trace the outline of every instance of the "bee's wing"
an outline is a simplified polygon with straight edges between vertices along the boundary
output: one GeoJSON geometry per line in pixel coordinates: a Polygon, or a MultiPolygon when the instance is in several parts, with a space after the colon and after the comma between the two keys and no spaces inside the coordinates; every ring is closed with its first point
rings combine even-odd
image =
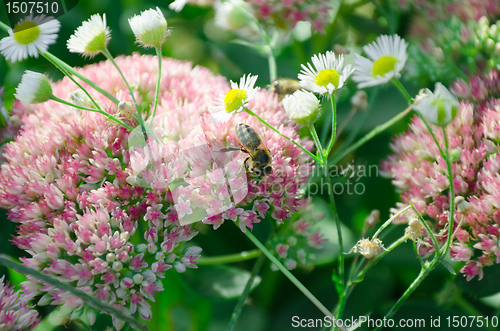
{"type": "Polygon", "coordinates": [[[240,151],[243,149],[239,148],[231,147],[226,147],[228,148],[223,148],[216,152],[225,152],[236,151],[240,151]]]}

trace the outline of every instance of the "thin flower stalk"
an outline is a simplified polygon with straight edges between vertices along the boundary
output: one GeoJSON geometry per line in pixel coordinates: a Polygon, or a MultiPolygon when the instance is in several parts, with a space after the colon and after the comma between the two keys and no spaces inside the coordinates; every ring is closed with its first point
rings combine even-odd
{"type": "MultiPolygon", "coordinates": [[[[245,234],[271,261],[305,296],[322,312],[326,316],[332,317],[332,315],[324,305],[298,280],[296,278],[292,273],[277,260],[274,256],[250,231],[246,231],[245,234]]],[[[345,330],[343,327],[341,330],[345,330]]]]}
{"type": "Polygon", "coordinates": [[[197,259],[197,265],[213,265],[233,263],[238,262],[245,261],[257,258],[262,255],[261,251],[257,249],[249,251],[244,251],[234,254],[215,256],[206,257],[202,256],[197,259]]]}
{"type": "Polygon", "coordinates": [[[328,147],[324,152],[325,159],[327,159],[333,147],[336,137],[337,116],[336,111],[336,105],[334,95],[332,94],[330,98],[331,99],[332,107],[332,135],[328,147]]]}
{"type": "Polygon", "coordinates": [[[258,258],[253,267],[252,272],[246,284],[243,292],[240,296],[231,317],[227,330],[230,331],[234,330],[239,319],[245,303],[247,299],[254,284],[255,279],[258,274],[261,270],[266,260],[266,255],[261,254],[258,258]]]}
{"type": "Polygon", "coordinates": [[[40,54],[45,57],[49,62],[58,64],[58,68],[62,68],[72,75],[77,77],[90,86],[99,92],[110,100],[116,104],[118,104],[119,100],[96,84],[91,81],[76,70],[55,56],[48,52],[43,52],[45,53],[40,54]]]}
{"type": "Polygon", "coordinates": [[[112,57],[106,47],[104,50],[103,48],[103,53],[108,59],[116,68],[121,76],[124,82],[129,90],[130,95],[136,108],[137,113],[135,117],[136,117],[139,123],[143,133],[145,139],[147,142],[147,135],[144,121],[143,119],[132,89],[130,85],[123,74],[123,73],[112,57]]]}
{"type": "MultiPolygon", "coordinates": [[[[412,208],[419,218],[426,229],[432,241],[435,248],[435,254],[438,254],[439,248],[439,246],[437,240],[431,230],[429,226],[422,216],[418,211],[414,205],[412,201],[410,201],[410,204],[412,208]]],[[[420,257],[420,255],[418,254],[416,255],[420,257]]]]}
{"type": "Polygon", "coordinates": [[[310,131],[316,146],[318,156],[321,160],[320,164],[324,164],[325,160],[324,155],[324,149],[323,149],[320,141],[315,128],[314,125],[315,124],[312,124],[308,126],[308,128],[310,131]]]}
{"type": "MultiPolygon", "coordinates": [[[[391,251],[397,247],[408,239],[408,237],[404,236],[391,245],[388,249],[384,250],[374,258],[370,260],[370,262],[365,268],[360,271],[359,270],[361,267],[364,260],[361,261],[357,268],[354,267],[354,263],[349,276],[348,281],[342,293],[339,298],[339,301],[335,310],[337,313],[337,318],[341,318],[348,298],[351,293],[354,286],[363,280],[364,276],[368,270],[372,267],[382,258],[391,251]],[[355,272],[358,274],[354,277],[355,272]]],[[[391,224],[393,220],[407,211],[412,206],[408,206],[401,210],[386,221],[374,235],[373,238],[375,238],[381,231],[384,228],[391,224]]]]}
{"type": "Polygon", "coordinates": [[[129,130],[131,131],[135,130],[133,128],[124,122],[110,114],[99,108],[100,109],[89,108],[83,107],[69,102],[59,98],[55,96],[52,96],[52,100],[65,104],[72,107],[88,111],[96,112],[101,114],[105,116],[109,119],[115,122],[129,130]]]}
{"type": "Polygon", "coordinates": [[[348,148],[343,152],[335,155],[335,157],[329,163],[330,166],[336,164],[348,155],[385,130],[401,120],[412,110],[411,106],[405,109],[405,110],[386,122],[376,127],[371,131],[348,148]]]}
{"type": "Polygon", "coordinates": [[[162,57],[161,46],[156,46],[156,51],[158,59],[158,66],[157,83],[156,88],[154,105],[152,117],[150,125],[151,127],[153,126],[153,122],[155,117],[158,103],[160,86],[161,78],[161,67],[162,57]]]}
{"type": "MultiPolygon", "coordinates": [[[[339,253],[338,274],[339,284],[338,284],[341,288],[339,295],[339,302],[343,302],[341,301],[344,300],[346,287],[345,286],[345,263],[344,259],[343,238],[341,225],[336,206],[333,189],[332,177],[329,175],[329,190],[328,194],[330,198],[330,208],[331,208],[336,226],[339,246],[339,253]]],[[[337,309],[336,319],[342,319],[343,309],[337,309]]],[[[323,172],[325,175],[326,177],[326,172],[323,172]]]]}
{"type": "Polygon", "coordinates": [[[300,148],[312,158],[320,164],[322,163],[321,159],[319,158],[309,151],[304,147],[289,137],[279,132],[279,131],[258,115],[253,112],[247,108],[245,108],[245,111],[252,116],[256,117],[258,119],[265,125],[283,137],[289,140],[293,143],[300,148]]]}
{"type": "Polygon", "coordinates": [[[46,57],[46,59],[50,62],[57,68],[66,76],[74,82],[89,98],[92,102],[96,108],[98,110],[102,111],[102,110],[99,105],[83,86],[76,81],[66,68],[62,67],[60,63],[56,61],[51,57],[46,57]]]}

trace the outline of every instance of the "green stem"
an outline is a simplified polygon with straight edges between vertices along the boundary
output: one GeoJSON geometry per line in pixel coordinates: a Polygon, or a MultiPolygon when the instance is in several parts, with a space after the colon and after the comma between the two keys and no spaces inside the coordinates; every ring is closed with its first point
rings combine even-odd
{"type": "Polygon", "coordinates": [[[418,211],[412,202],[411,200],[410,203],[410,204],[413,209],[418,216],[422,223],[426,229],[434,245],[436,255],[439,251],[439,246],[437,240],[431,230],[427,223],[422,216],[418,211]]]}
{"type": "Polygon", "coordinates": [[[411,111],[411,107],[409,107],[391,119],[383,124],[376,127],[371,131],[363,137],[340,154],[336,155],[330,163],[329,161],[329,165],[335,165],[345,157],[364,144],[388,128],[402,119],[411,111]]]}
{"type": "Polygon", "coordinates": [[[332,107],[332,133],[330,142],[328,147],[324,155],[325,159],[327,159],[333,147],[336,137],[336,122],[337,118],[336,109],[335,98],[333,94],[330,96],[332,107]]]}
{"type": "Polygon", "coordinates": [[[46,59],[50,62],[57,68],[66,76],[71,80],[87,95],[94,105],[96,109],[101,110],[102,110],[98,103],[97,103],[83,86],[77,82],[69,72],[57,62],[55,61],[50,57],[46,57],[46,59]]]}
{"type": "Polygon", "coordinates": [[[337,136],[341,136],[342,133],[347,126],[353,118],[356,113],[357,113],[358,109],[354,107],[350,110],[350,111],[346,118],[343,122],[339,129],[337,130],[336,134],[337,136]]]}
{"type": "Polygon", "coordinates": [[[270,81],[273,82],[277,79],[277,69],[276,60],[271,46],[269,43],[267,52],[268,57],[269,73],[270,77],[270,81]]]}
{"type": "MultiPolygon", "coordinates": [[[[339,302],[343,302],[345,295],[345,267],[343,243],[343,238],[340,220],[339,218],[334,196],[332,178],[333,177],[329,176],[329,183],[328,187],[329,189],[330,207],[332,211],[334,220],[336,227],[338,239],[339,247],[339,257],[338,274],[339,284],[341,288],[339,298],[339,302]]],[[[341,320],[343,312],[343,305],[339,305],[339,309],[337,311],[336,318],[341,320]]]]}
{"type": "Polygon", "coordinates": [[[76,70],[50,53],[49,52],[45,52],[41,54],[48,60],[53,63],[58,63],[59,66],[63,68],[68,72],[77,77],[90,86],[105,96],[117,105],[120,102],[116,98],[96,84],[91,81],[76,70]]]}
{"type": "Polygon", "coordinates": [[[453,177],[449,149],[449,144],[448,139],[446,134],[446,130],[443,126],[443,135],[445,143],[446,155],[445,161],[447,165],[449,185],[449,201],[450,207],[449,205],[448,225],[449,229],[448,230],[448,236],[446,244],[441,256],[445,257],[449,248],[450,247],[453,235],[454,215],[454,192],[453,177]]]}
{"type": "MultiPolygon", "coordinates": [[[[349,296],[352,291],[353,287],[362,280],[366,272],[380,260],[384,256],[409,238],[406,236],[404,236],[394,243],[386,250],[372,260],[364,269],[359,272],[355,279],[353,279],[354,274],[354,270],[358,271],[361,266],[362,261],[357,269],[355,269],[354,266],[359,255],[356,255],[356,259],[354,263],[349,276],[349,280],[345,288],[343,293],[339,299],[339,302],[336,308],[337,312],[343,312],[346,303],[349,296]]],[[[401,210],[384,223],[383,228],[385,224],[390,224],[394,219],[408,210],[411,206],[407,206],[407,207],[401,210]]],[[[374,238],[381,232],[379,231],[372,237],[374,238]]]]}
{"type": "Polygon", "coordinates": [[[102,51],[103,53],[114,66],[115,66],[129,90],[129,93],[134,103],[137,112],[135,117],[136,117],[141,127],[145,140],[146,141],[148,141],[147,132],[146,134],[145,124],[141,114],[132,89],[120,68],[119,67],[114,60],[114,59],[106,48],[105,47],[102,51]]]}
{"type": "Polygon", "coordinates": [[[411,205],[408,205],[408,206],[401,210],[396,214],[385,222],[376,232],[372,237],[372,239],[375,239],[387,226],[391,224],[394,219],[398,216],[404,213],[409,209],[411,208],[411,205]]]}
{"type": "Polygon", "coordinates": [[[440,154],[444,160],[448,159],[444,151],[441,147],[432,129],[425,118],[419,113],[421,112],[417,112],[417,116],[422,120],[425,125],[427,129],[431,135],[435,143],[439,150],[440,154]]]}
{"type": "Polygon", "coordinates": [[[249,295],[253,285],[256,277],[260,271],[266,259],[265,255],[261,254],[254,265],[251,275],[249,279],[246,284],[245,288],[242,294],[239,298],[236,306],[231,317],[227,330],[229,331],[233,331],[241,315],[242,310],[245,303],[249,295]]]}
{"type": "Polygon", "coordinates": [[[226,255],[219,256],[207,257],[202,256],[196,260],[198,265],[210,265],[225,264],[239,262],[254,259],[262,255],[261,251],[257,249],[257,250],[246,251],[234,254],[226,255]]]}
{"type": "Polygon", "coordinates": [[[9,26],[0,21],[0,28],[7,32],[10,32],[8,31],[12,30],[9,26]]]}
{"type": "Polygon", "coordinates": [[[98,109],[88,108],[73,104],[57,97],[53,95],[52,95],[51,99],[53,100],[72,107],[88,111],[96,112],[101,114],[105,116],[111,120],[114,121],[124,127],[131,131],[134,129],[119,119],[104,111],[100,109],[98,109]]]}
{"type": "Polygon", "coordinates": [[[256,117],[266,126],[290,141],[300,148],[309,155],[309,156],[320,164],[321,164],[321,160],[309,151],[304,147],[289,137],[281,133],[276,129],[259,116],[247,108],[245,108],[245,111],[251,115],[256,117]]]}
{"type": "Polygon", "coordinates": [[[307,126],[309,130],[310,131],[316,146],[318,156],[321,160],[320,164],[324,164],[324,151],[322,147],[321,143],[317,134],[314,124],[312,124],[307,126]]]}
{"type": "Polygon", "coordinates": [[[393,77],[392,81],[398,89],[400,91],[410,104],[413,104],[413,101],[411,96],[400,82],[398,79],[394,78],[393,77]]]}
{"type": "Polygon", "coordinates": [[[104,48],[102,51],[103,53],[110,62],[115,66],[127,87],[129,91],[129,93],[136,107],[137,112],[139,112],[139,108],[137,103],[132,89],[123,73],[119,67],[114,60],[114,59],[107,49],[108,48],[104,48]]]}
{"type": "Polygon", "coordinates": [[[126,315],[122,312],[115,308],[106,304],[103,302],[84,292],[79,290],[68,284],[60,281],[48,275],[46,275],[34,269],[29,268],[21,264],[15,262],[8,256],[1,254],[0,257],[0,264],[13,269],[22,274],[31,276],[38,280],[45,285],[50,285],[70,293],[75,296],[83,300],[90,305],[90,306],[108,313],[124,321],[133,325],[137,330],[149,330],[144,324],[131,317],[126,315]]]}
{"type": "MultiPolygon", "coordinates": [[[[436,266],[440,259],[437,255],[431,262],[427,268],[422,268],[418,276],[408,288],[401,297],[391,309],[385,316],[386,320],[392,318],[401,305],[404,303],[413,292],[429,274],[436,266]]],[[[374,329],[375,330],[380,330],[382,326],[374,329]]]]}
{"type": "Polygon", "coordinates": [[[308,299],[326,316],[332,317],[331,313],[324,306],[302,283],[293,276],[290,271],[285,268],[271,253],[250,231],[246,231],[245,234],[271,261],[308,299]]]}
{"type": "Polygon", "coordinates": [[[156,114],[159,96],[160,85],[161,79],[162,56],[161,51],[161,45],[156,47],[156,51],[158,59],[158,75],[156,88],[154,106],[152,117],[150,125],[152,128],[154,123],[154,118],[156,114]]]}

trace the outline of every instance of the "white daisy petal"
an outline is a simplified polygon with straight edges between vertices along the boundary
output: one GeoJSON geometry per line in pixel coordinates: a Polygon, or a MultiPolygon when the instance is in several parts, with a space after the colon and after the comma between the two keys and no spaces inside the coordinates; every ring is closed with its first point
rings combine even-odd
{"type": "Polygon", "coordinates": [[[31,71],[27,70],[22,77],[21,82],[16,89],[15,97],[22,102],[30,104],[41,103],[48,101],[52,96],[52,89],[50,83],[45,75],[31,71]]]}
{"type": "Polygon", "coordinates": [[[313,124],[317,119],[319,115],[319,101],[316,96],[312,93],[304,90],[298,90],[292,94],[285,96],[282,102],[285,110],[289,117],[298,124],[308,126],[313,124]]]}
{"type": "Polygon", "coordinates": [[[91,15],[91,18],[80,26],[70,38],[67,43],[67,46],[70,52],[77,53],[92,57],[101,52],[108,44],[110,37],[110,29],[106,25],[106,17],[104,13],[102,18],[99,14],[91,15]]]}
{"type": "Polygon", "coordinates": [[[421,92],[415,101],[413,108],[434,125],[444,127],[452,121],[456,114],[458,109],[459,103],[458,99],[445,87],[440,82],[436,83],[434,93],[426,88],[425,92],[421,92]]]}
{"type": "Polygon", "coordinates": [[[353,71],[352,67],[348,64],[345,68],[343,55],[339,55],[337,59],[334,52],[329,51],[325,54],[319,54],[315,55],[310,59],[314,66],[307,62],[307,66],[302,64],[302,69],[298,76],[301,86],[305,89],[317,93],[325,95],[331,95],[337,90],[341,89],[353,71]]]}
{"type": "Polygon", "coordinates": [[[145,47],[156,47],[162,44],[169,33],[167,26],[167,22],[163,14],[157,6],[156,10],[152,9],[147,10],[129,19],[129,23],[133,32],[137,39],[137,41],[145,47]]]}
{"type": "Polygon", "coordinates": [[[218,97],[214,102],[215,106],[207,108],[209,112],[211,112],[210,120],[216,124],[226,122],[231,118],[232,114],[238,113],[242,111],[247,107],[250,100],[254,98],[257,93],[258,87],[256,89],[254,86],[258,77],[257,75],[253,76],[249,74],[248,76],[244,76],[240,78],[239,85],[234,82],[230,82],[231,87],[230,91],[225,94],[218,97]]]}
{"type": "Polygon", "coordinates": [[[404,67],[408,56],[406,50],[408,45],[402,38],[397,35],[388,36],[383,34],[372,43],[363,47],[363,50],[369,59],[363,57],[359,55],[355,54],[354,67],[356,72],[353,76],[353,81],[358,82],[358,88],[362,88],[379,85],[389,82],[392,78],[398,78],[401,76],[400,72],[404,67]]]}
{"type": "Polygon", "coordinates": [[[13,30],[9,30],[9,36],[0,40],[0,52],[6,59],[12,62],[20,61],[26,59],[30,56],[37,58],[39,53],[47,51],[49,45],[54,44],[57,38],[57,34],[60,27],[60,23],[52,17],[47,17],[44,15],[40,15],[35,17],[31,14],[17,23],[13,30]]]}

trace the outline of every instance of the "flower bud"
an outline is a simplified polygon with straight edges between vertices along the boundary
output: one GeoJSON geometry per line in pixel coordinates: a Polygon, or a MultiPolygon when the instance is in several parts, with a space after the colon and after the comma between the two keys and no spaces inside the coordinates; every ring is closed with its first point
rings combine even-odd
{"type": "Polygon", "coordinates": [[[290,95],[288,95],[284,98],[282,102],[286,112],[290,118],[295,122],[300,125],[308,126],[313,124],[318,118],[320,113],[319,108],[319,101],[316,96],[312,93],[304,90],[299,90],[290,95]]]}
{"type": "Polygon", "coordinates": [[[231,1],[216,2],[214,6],[215,12],[215,24],[221,28],[227,30],[235,30],[247,27],[250,22],[250,13],[251,8],[247,2],[240,0],[229,0],[231,1]]]}
{"type": "Polygon", "coordinates": [[[376,210],[372,210],[372,212],[366,217],[365,222],[365,227],[368,229],[374,228],[376,224],[380,221],[380,211],[375,209],[376,210]]]}
{"type": "Polygon", "coordinates": [[[367,93],[363,90],[358,90],[351,98],[350,102],[352,107],[363,111],[367,110],[369,106],[368,103],[368,97],[367,93]]]}
{"type": "Polygon", "coordinates": [[[452,121],[456,114],[458,109],[459,103],[455,96],[454,96],[440,83],[436,83],[435,89],[434,93],[427,89],[417,97],[413,108],[417,111],[427,120],[432,124],[444,127],[452,121]]]}
{"type": "Polygon", "coordinates": [[[47,77],[43,74],[27,70],[26,70],[22,78],[21,82],[16,89],[15,97],[19,100],[25,103],[31,104],[42,103],[47,101],[52,98],[52,89],[49,81],[47,77]]]}
{"type": "Polygon", "coordinates": [[[169,33],[167,26],[167,22],[161,10],[157,7],[156,10],[152,9],[147,10],[129,19],[129,23],[133,32],[136,37],[137,41],[145,47],[156,47],[162,45],[169,33]]]}

